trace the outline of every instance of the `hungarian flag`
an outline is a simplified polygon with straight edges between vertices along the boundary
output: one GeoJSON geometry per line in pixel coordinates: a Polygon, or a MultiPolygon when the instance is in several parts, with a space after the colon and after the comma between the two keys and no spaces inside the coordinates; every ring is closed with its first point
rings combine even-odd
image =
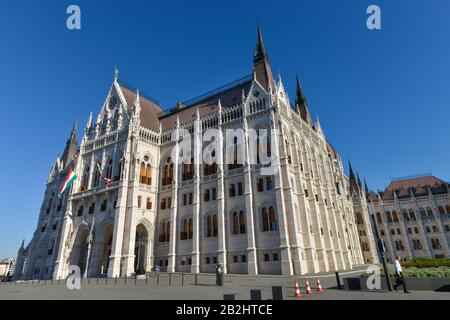
{"type": "Polygon", "coordinates": [[[111,179],[104,177],[101,170],[99,163],[100,162],[96,162],[97,168],[99,172],[100,176],[106,185],[110,183],[111,183],[111,179]]]}
{"type": "Polygon", "coordinates": [[[77,177],[73,171],[74,170],[70,167],[69,171],[62,185],[58,194],[58,196],[61,200],[62,199],[62,195],[71,185],[75,180],[77,177]]]}

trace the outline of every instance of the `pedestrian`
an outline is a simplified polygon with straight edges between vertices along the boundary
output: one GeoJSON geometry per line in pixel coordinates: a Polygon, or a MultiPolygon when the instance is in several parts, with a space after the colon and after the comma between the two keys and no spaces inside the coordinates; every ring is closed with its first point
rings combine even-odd
{"type": "Polygon", "coordinates": [[[402,267],[400,263],[400,256],[397,256],[393,264],[395,273],[396,283],[394,286],[395,291],[397,292],[397,287],[401,285],[403,287],[404,293],[409,293],[409,291],[407,290],[405,281],[402,270],[402,267]]]}
{"type": "Polygon", "coordinates": [[[220,286],[220,265],[218,264],[217,263],[215,267],[216,279],[216,285],[219,286],[220,286]]]}
{"type": "Polygon", "coordinates": [[[219,266],[219,286],[223,286],[223,274],[224,272],[223,267],[220,263],[219,266]]]}
{"type": "Polygon", "coordinates": [[[157,277],[160,271],[160,267],[159,263],[156,263],[154,268],[155,272],[155,274],[157,277]]]}

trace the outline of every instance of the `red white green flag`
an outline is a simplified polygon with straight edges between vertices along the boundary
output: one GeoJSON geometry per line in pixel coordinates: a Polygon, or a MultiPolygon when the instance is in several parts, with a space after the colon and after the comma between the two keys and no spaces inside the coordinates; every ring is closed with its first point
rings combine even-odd
{"type": "Polygon", "coordinates": [[[99,162],[96,162],[96,165],[99,172],[100,176],[104,182],[105,184],[106,185],[110,183],[111,183],[111,179],[104,177],[101,170],[99,162]]]}
{"type": "Polygon", "coordinates": [[[73,171],[73,170],[70,166],[69,171],[62,185],[58,194],[58,196],[61,200],[63,194],[71,185],[75,180],[77,177],[73,171]]]}

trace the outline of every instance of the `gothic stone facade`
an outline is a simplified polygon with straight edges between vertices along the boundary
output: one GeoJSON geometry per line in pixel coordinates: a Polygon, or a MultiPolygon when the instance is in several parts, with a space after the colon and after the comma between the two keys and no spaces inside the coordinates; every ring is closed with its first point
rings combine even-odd
{"type": "Polygon", "coordinates": [[[79,147],[76,141],[76,127],[72,133],[62,157],[57,160],[51,171],[36,231],[29,245],[20,249],[16,278],[61,278],[67,276],[71,265],[79,266],[84,276],[126,276],[150,270],[154,263],[161,263],[162,271],[213,272],[215,263],[223,263],[226,273],[296,275],[326,271],[350,269],[355,265],[364,263],[350,192],[350,185],[339,156],[326,139],[318,120],[313,122],[298,78],[295,103],[291,103],[280,78],[275,82],[259,29],[258,40],[253,59],[253,74],[227,86],[168,111],[163,111],[158,104],[118,80],[117,73],[96,121],[90,116],[79,147]],[[180,163],[178,137],[173,133],[185,128],[193,140],[193,157],[200,158],[204,145],[201,136],[207,129],[216,128],[219,133],[215,155],[218,164],[180,163]],[[277,129],[270,141],[270,149],[274,154],[275,174],[268,176],[262,173],[262,165],[249,163],[249,129],[277,129]],[[224,135],[226,129],[243,129],[242,140],[244,163],[223,164],[227,152],[224,135]],[[67,194],[59,201],[57,193],[69,167],[73,167],[78,177],[67,194]],[[105,184],[97,168],[97,162],[104,177],[111,179],[111,183],[105,184]]]}

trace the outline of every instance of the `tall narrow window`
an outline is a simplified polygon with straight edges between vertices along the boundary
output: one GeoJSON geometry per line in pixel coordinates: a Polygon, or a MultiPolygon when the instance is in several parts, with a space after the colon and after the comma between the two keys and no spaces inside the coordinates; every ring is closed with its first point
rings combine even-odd
{"type": "Polygon", "coordinates": [[[270,227],[270,231],[274,231],[277,230],[277,222],[275,212],[274,206],[273,208],[272,205],[269,209],[269,213],[270,227]]]}
{"type": "Polygon", "coordinates": [[[192,239],[193,237],[193,220],[191,217],[189,220],[188,238],[188,239],[192,239]]]}
{"type": "Polygon", "coordinates": [[[244,234],[246,232],[245,223],[245,219],[244,212],[242,211],[240,211],[239,216],[239,232],[240,234],[244,234]]]}
{"type": "Polygon", "coordinates": [[[213,231],[213,224],[212,217],[213,216],[209,215],[207,217],[207,237],[212,237],[213,231]]]}
{"type": "Polygon", "coordinates": [[[140,166],[140,183],[144,184],[146,183],[145,170],[145,165],[143,161],[140,166]]]}
{"type": "Polygon", "coordinates": [[[150,164],[147,164],[146,169],[146,175],[145,173],[146,179],[146,183],[147,185],[151,185],[152,181],[151,176],[151,168],[150,164]]]}
{"type": "Polygon", "coordinates": [[[238,234],[239,232],[239,218],[237,212],[233,212],[233,216],[232,214],[233,220],[233,232],[234,234],[238,234]]]}
{"type": "Polygon", "coordinates": [[[213,217],[213,235],[215,238],[218,234],[218,226],[217,215],[214,214],[213,217]]]}
{"type": "Polygon", "coordinates": [[[262,210],[262,217],[263,227],[263,231],[269,231],[269,216],[267,210],[268,209],[264,207],[262,210]]]}

